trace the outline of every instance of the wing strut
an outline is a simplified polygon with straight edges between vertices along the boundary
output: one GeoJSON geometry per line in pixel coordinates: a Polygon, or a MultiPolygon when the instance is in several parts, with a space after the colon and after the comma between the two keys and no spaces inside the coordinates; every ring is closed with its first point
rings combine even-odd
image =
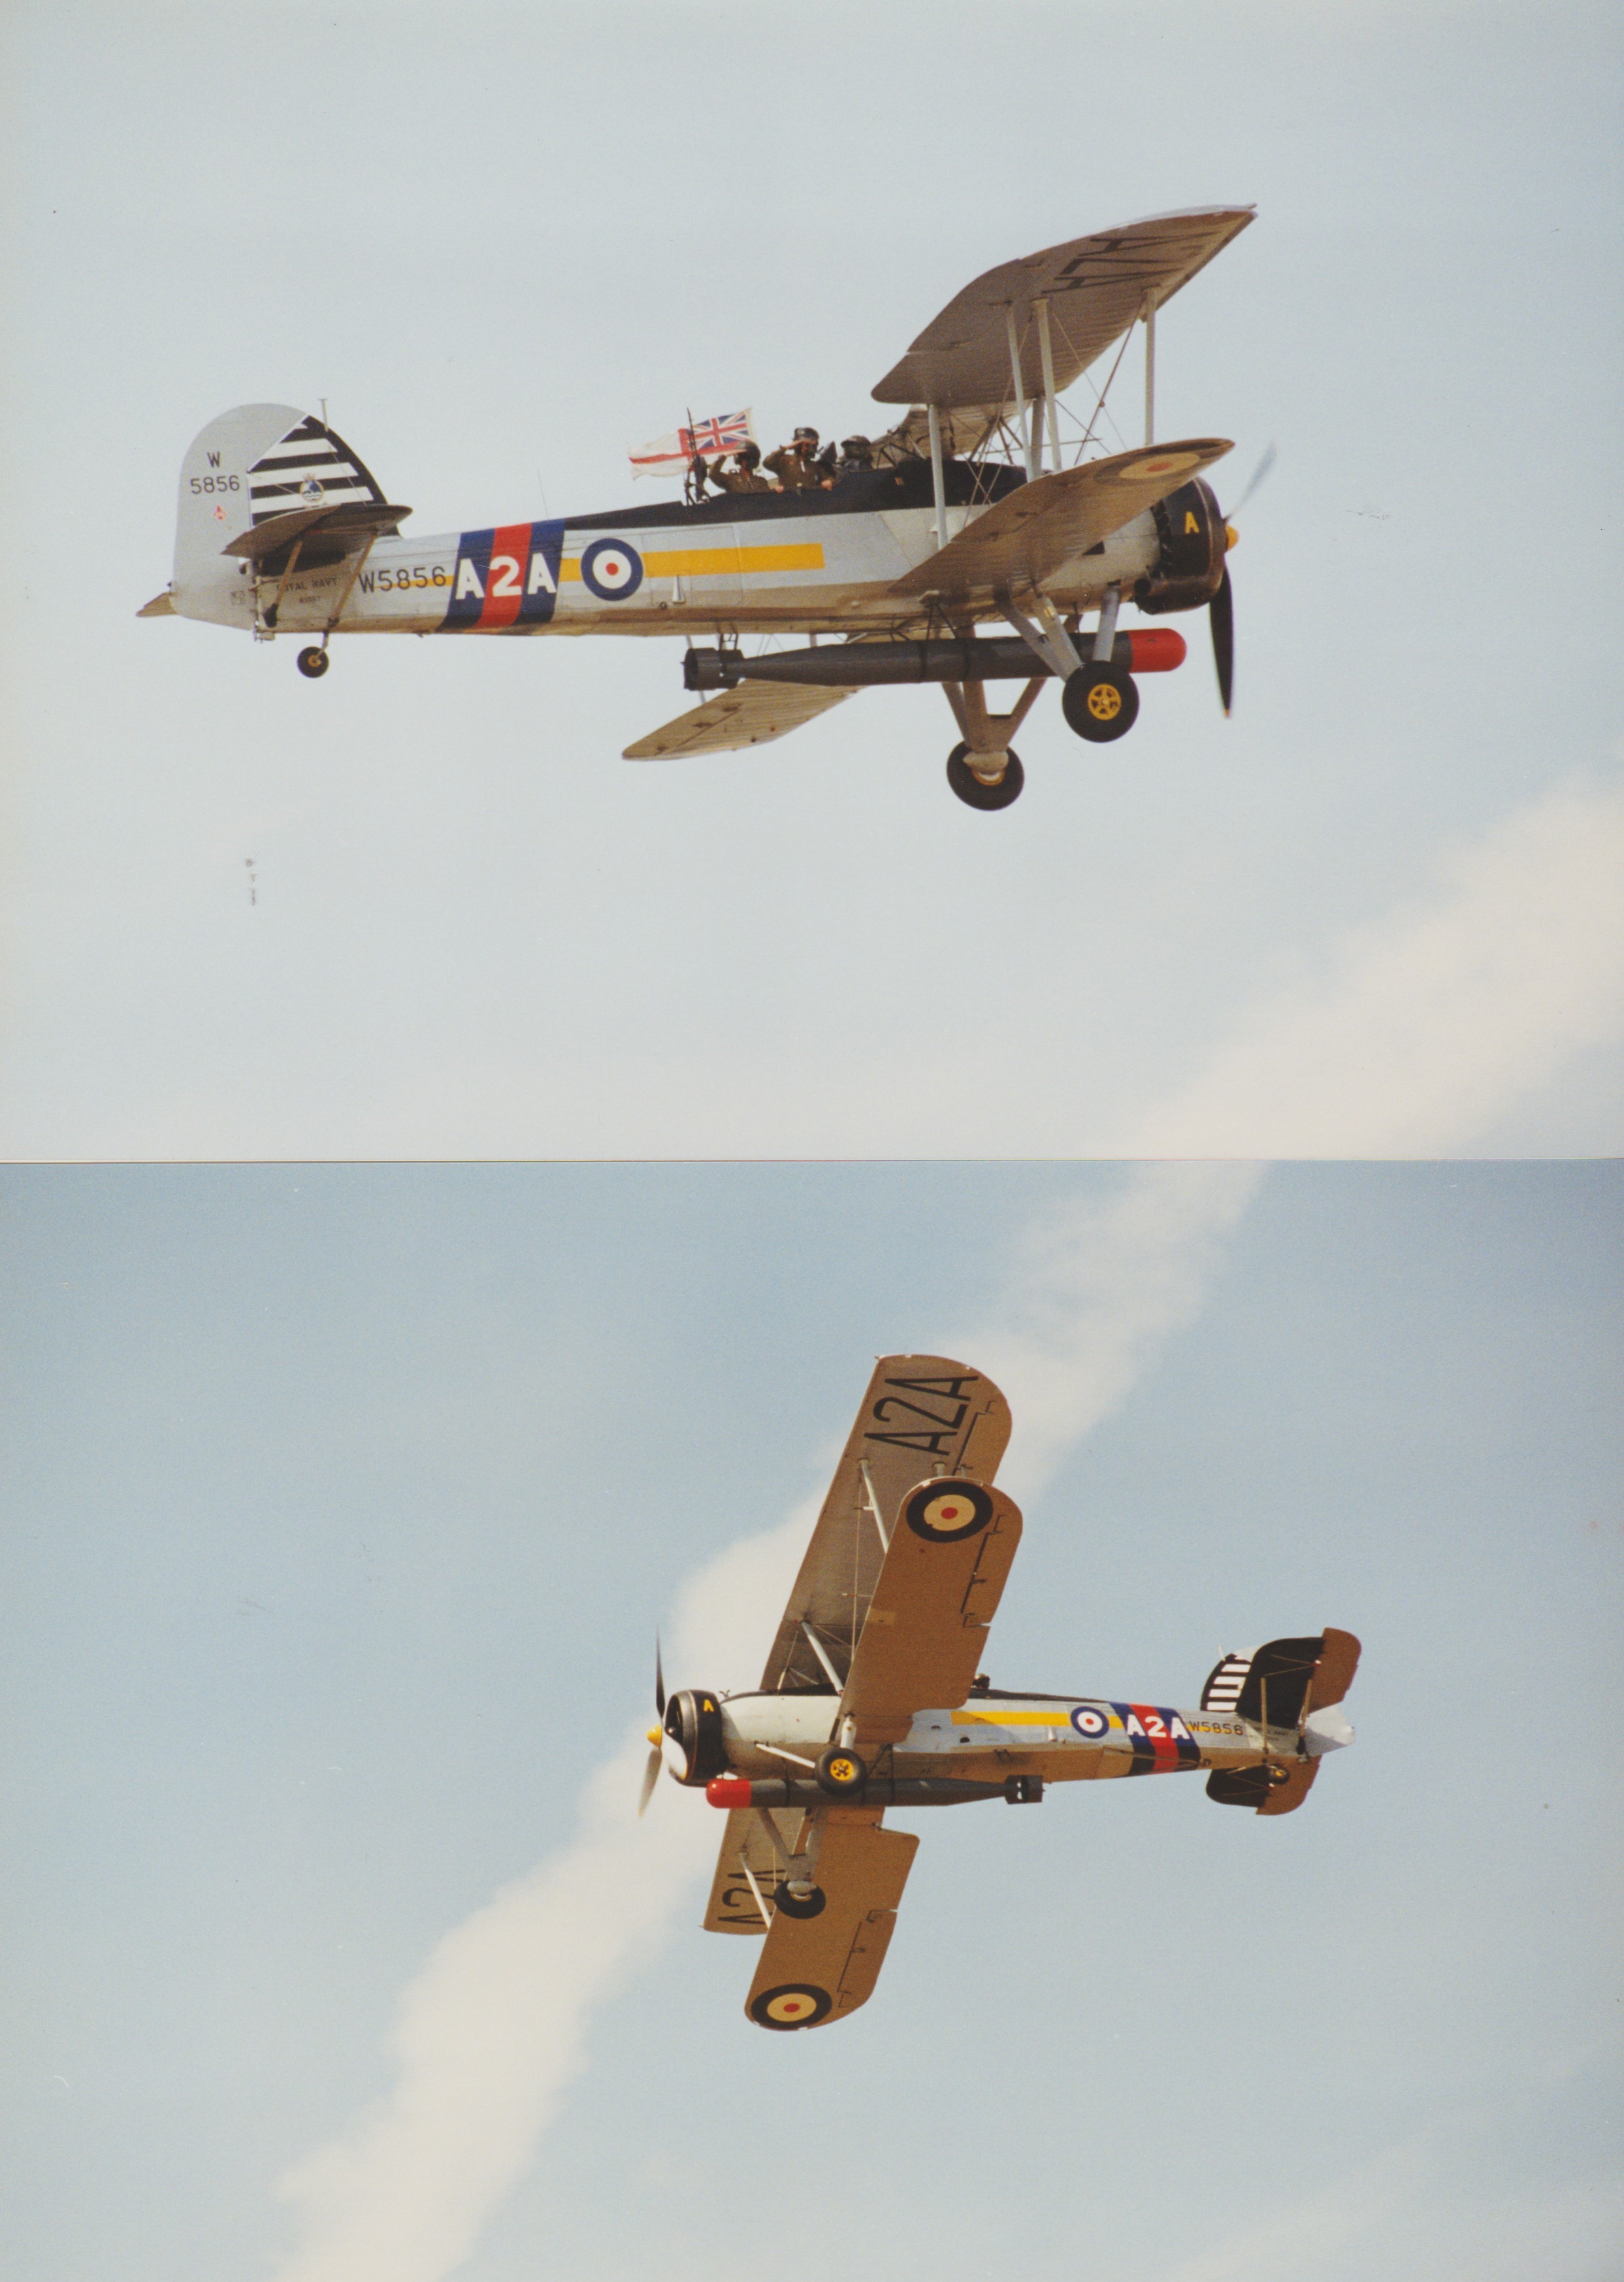
{"type": "Polygon", "coordinates": [[[1156,305],[1154,294],[1146,294],[1144,314],[1146,335],[1145,424],[1145,442],[1147,446],[1152,443],[1154,435],[1154,402],[1156,305]]]}
{"type": "Polygon", "coordinates": [[[1047,295],[1035,299],[1034,307],[1037,319],[1042,376],[1052,471],[1058,472],[1061,465],[1058,423],[1058,407],[1049,320],[1049,302],[1047,295]]]}
{"type": "Polygon", "coordinates": [[[874,1520],[880,1541],[882,1556],[890,1550],[890,1538],[876,1494],[867,1459],[859,1461],[858,1471],[866,1504],[874,1520]]]}
{"type": "Polygon", "coordinates": [[[803,1618],[800,1628],[836,1692],[840,1692],[843,1683],[822,1643],[809,1623],[803,1618]]]}
{"type": "Polygon", "coordinates": [[[936,544],[938,550],[947,544],[948,537],[942,439],[939,415],[933,401],[927,407],[933,481],[936,544]]]}
{"type": "Polygon", "coordinates": [[[1022,435],[1028,480],[1031,480],[1038,472],[1035,452],[1035,422],[1029,418],[1013,301],[1006,304],[1006,328],[1014,397],[1017,431],[1022,435]]]}

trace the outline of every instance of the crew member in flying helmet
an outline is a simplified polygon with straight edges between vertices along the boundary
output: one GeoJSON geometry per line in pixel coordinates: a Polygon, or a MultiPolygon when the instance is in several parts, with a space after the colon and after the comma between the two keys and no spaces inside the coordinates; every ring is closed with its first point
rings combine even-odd
{"type": "Polygon", "coordinates": [[[696,455],[693,464],[698,487],[701,493],[707,480],[725,493],[767,493],[773,487],[759,472],[761,455],[758,448],[752,441],[734,454],[731,470],[719,461],[708,464],[701,455],[696,455]]]}
{"type": "Polygon", "coordinates": [[[797,426],[791,445],[779,447],[762,462],[766,470],[778,477],[784,490],[819,487],[825,480],[826,471],[818,462],[819,431],[809,426],[797,426]]]}

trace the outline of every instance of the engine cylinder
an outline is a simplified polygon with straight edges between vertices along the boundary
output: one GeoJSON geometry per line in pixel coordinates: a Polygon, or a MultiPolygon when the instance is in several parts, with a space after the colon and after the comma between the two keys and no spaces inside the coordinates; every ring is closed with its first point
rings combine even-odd
{"type": "Polygon", "coordinates": [[[687,1760],[688,1774],[680,1779],[688,1787],[700,1787],[727,1771],[728,1762],[724,1741],[719,1696],[712,1690],[688,1689],[676,1692],[668,1699],[664,1720],[664,1731],[681,1747],[687,1760]]]}
{"type": "Polygon", "coordinates": [[[1150,508],[1159,536],[1158,555],[1152,573],[1136,583],[1132,596],[1139,609],[1148,615],[1194,609],[1208,603],[1222,583],[1228,542],[1224,516],[1213,491],[1199,478],[1175,490],[1150,508]]]}

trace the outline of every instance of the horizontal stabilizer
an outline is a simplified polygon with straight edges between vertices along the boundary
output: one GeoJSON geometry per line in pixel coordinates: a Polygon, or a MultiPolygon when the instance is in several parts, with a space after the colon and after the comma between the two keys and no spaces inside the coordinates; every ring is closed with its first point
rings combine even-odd
{"type": "Polygon", "coordinates": [[[1324,1754],[1353,1743],[1354,1727],[1339,1708],[1356,1672],[1361,1649],[1356,1635],[1328,1626],[1321,1635],[1279,1639],[1247,1651],[1225,1653],[1209,1675],[1201,1693],[1201,1708],[1236,1716],[1264,1729],[1263,1764],[1214,1771],[1206,1789],[1215,1803],[1250,1806],[1261,1814],[1279,1815],[1294,1811],[1306,1797],[1324,1754]],[[1297,1729],[1294,1750],[1285,1756],[1268,1739],[1284,1727],[1297,1729]]]}
{"type": "Polygon", "coordinates": [[[851,689],[750,684],[724,694],[671,722],[624,750],[624,759],[653,760],[744,749],[771,741],[803,725],[852,695],[851,689]]]}
{"type": "Polygon", "coordinates": [[[409,508],[379,501],[355,501],[330,506],[313,506],[261,517],[249,529],[237,535],[221,550],[223,554],[258,563],[294,541],[318,532],[325,538],[338,538],[358,545],[384,533],[394,533],[412,511],[409,508]]]}
{"type": "Polygon", "coordinates": [[[175,615],[173,599],[169,590],[166,589],[143,607],[136,615],[140,617],[153,617],[167,615],[175,615]]]}

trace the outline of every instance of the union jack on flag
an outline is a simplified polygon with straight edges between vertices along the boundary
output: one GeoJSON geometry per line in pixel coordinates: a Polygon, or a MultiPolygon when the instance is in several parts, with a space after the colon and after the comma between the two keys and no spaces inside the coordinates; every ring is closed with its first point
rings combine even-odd
{"type": "Polygon", "coordinates": [[[710,461],[734,453],[755,440],[749,408],[736,414],[696,420],[654,440],[629,454],[633,475],[685,474],[695,453],[710,461]]]}

